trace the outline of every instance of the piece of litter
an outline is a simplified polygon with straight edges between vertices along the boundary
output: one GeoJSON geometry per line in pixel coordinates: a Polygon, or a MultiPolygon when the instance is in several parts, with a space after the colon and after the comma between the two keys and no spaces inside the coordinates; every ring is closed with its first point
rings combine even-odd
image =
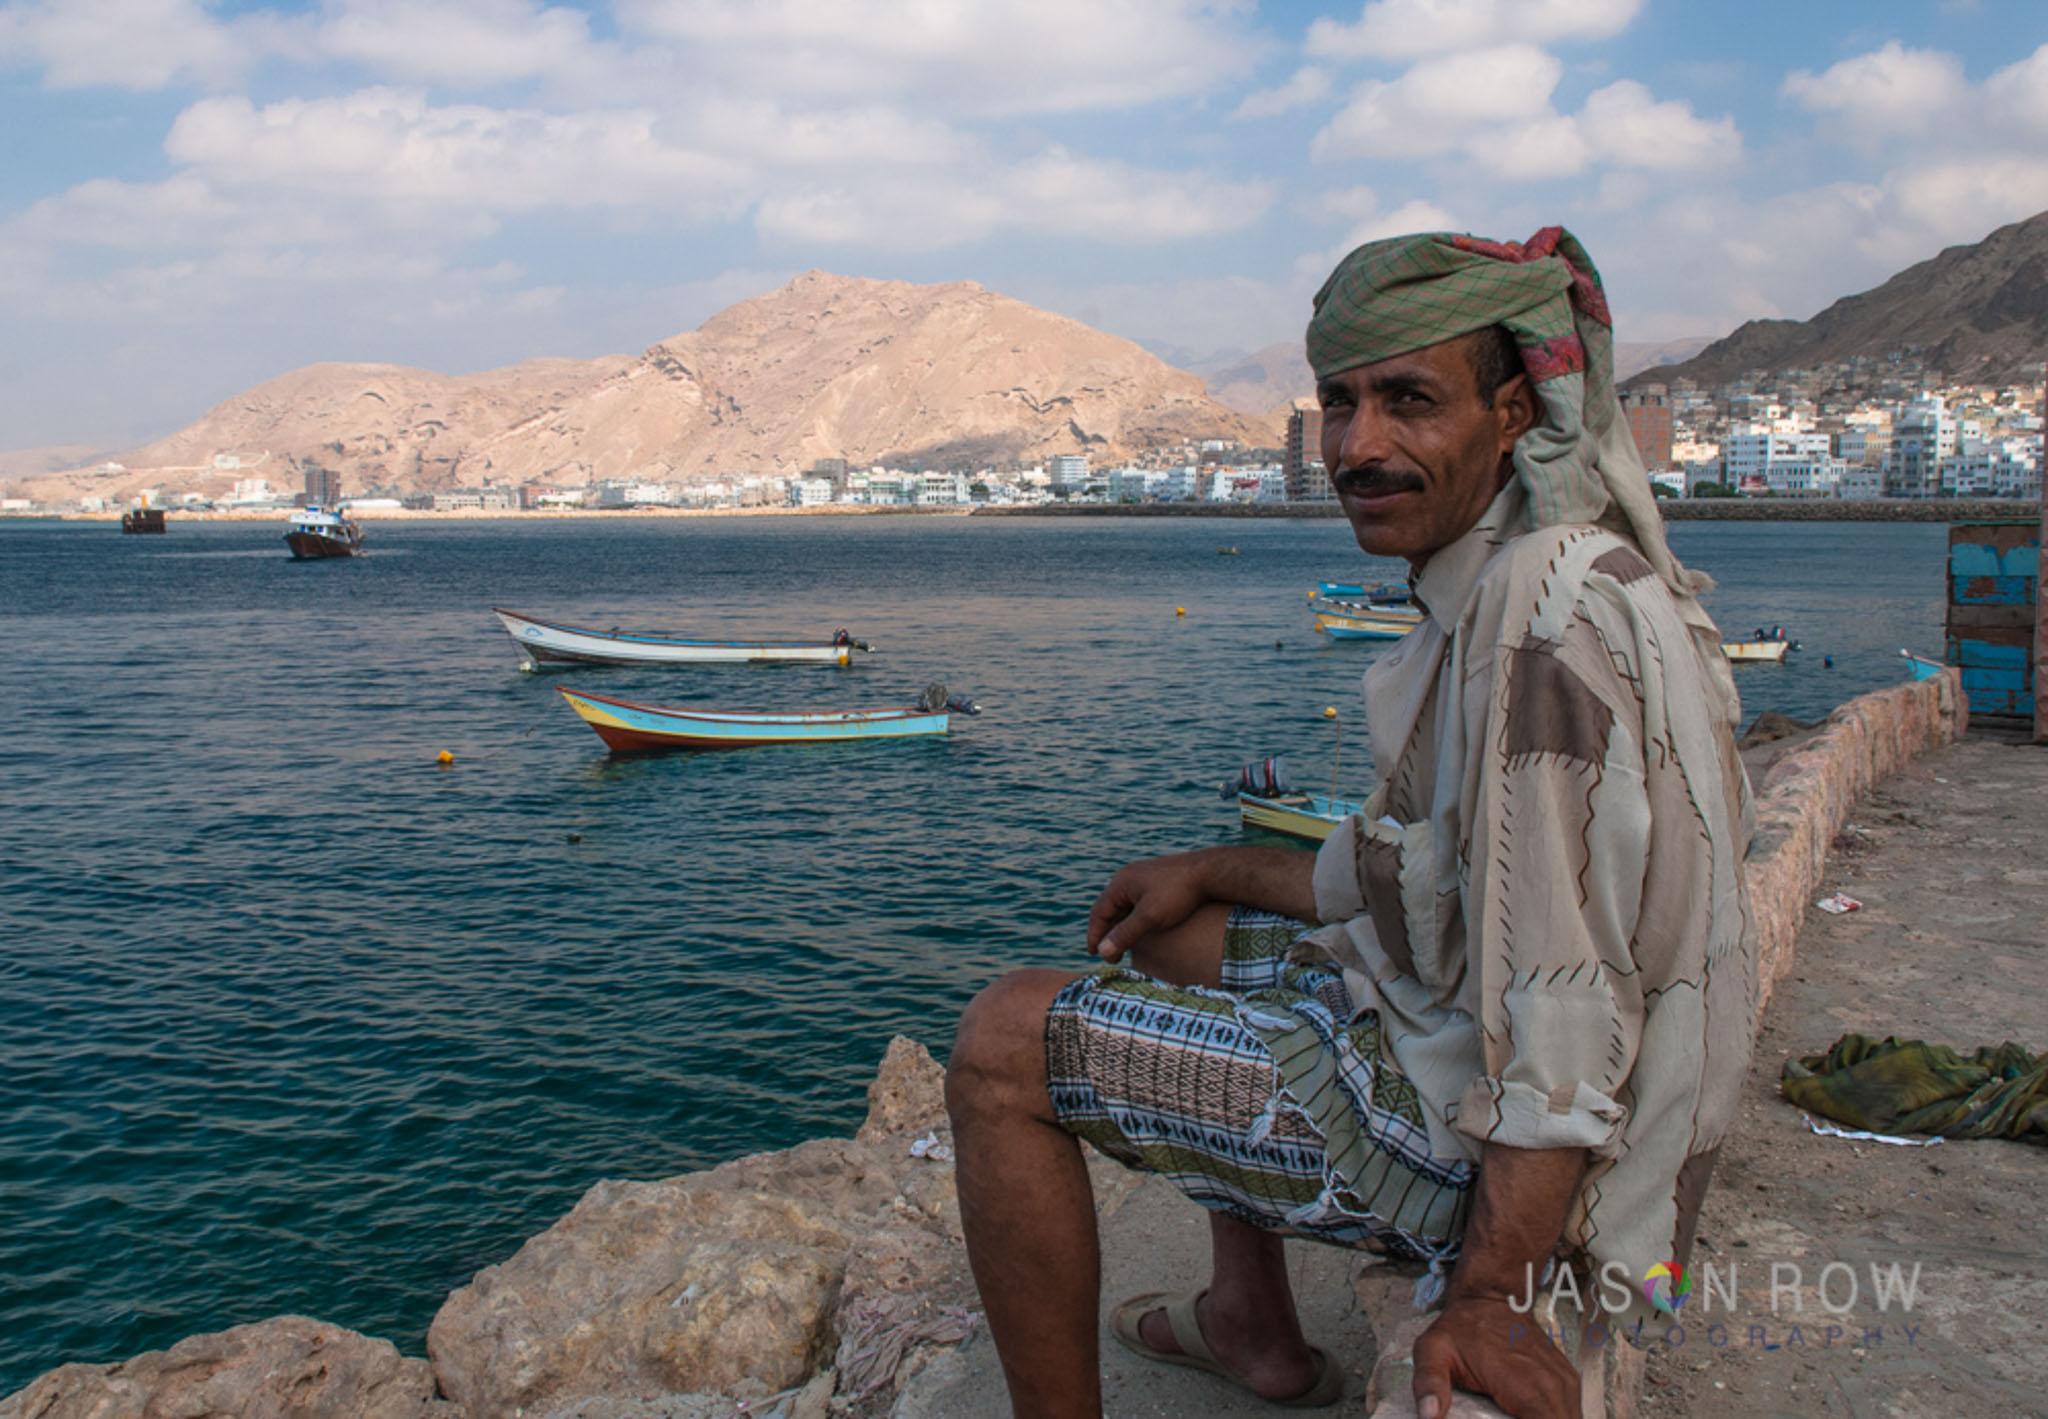
{"type": "Polygon", "coordinates": [[[938,1140],[936,1133],[932,1131],[913,1141],[909,1147],[910,1156],[940,1162],[952,1161],[954,1156],[952,1148],[938,1140]]]}
{"type": "Polygon", "coordinates": [[[1908,1138],[1866,1131],[1846,1129],[1829,1122],[1816,1120],[1809,1115],[1801,1114],[1812,1132],[1818,1135],[1870,1141],[1898,1146],[1923,1147],[1938,1145],[1945,1141],[1943,1137],[1908,1138]]]}
{"type": "Polygon", "coordinates": [[[695,1282],[691,1282],[686,1289],[675,1296],[670,1303],[670,1308],[679,1308],[685,1301],[694,1300],[700,1292],[700,1286],[695,1282]]]}
{"type": "Polygon", "coordinates": [[[1859,900],[1842,893],[1837,893],[1815,903],[1818,909],[1833,914],[1842,914],[1860,910],[1863,904],[1859,900]]]}

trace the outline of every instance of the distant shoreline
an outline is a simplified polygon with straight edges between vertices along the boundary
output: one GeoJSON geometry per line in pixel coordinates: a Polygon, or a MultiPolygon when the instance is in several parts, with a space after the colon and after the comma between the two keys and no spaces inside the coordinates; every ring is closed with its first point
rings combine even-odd
{"type": "MultiPolygon", "coordinates": [[[[1201,503],[1083,504],[998,506],[873,506],[837,504],[811,507],[691,508],[642,507],[615,509],[559,508],[529,510],[485,509],[351,509],[352,515],[362,522],[430,522],[669,519],[680,518],[882,516],[1099,517],[1253,519],[1334,519],[1343,516],[1336,503],[1201,503]]],[[[1871,500],[1725,498],[1721,499],[1669,499],[1658,502],[1666,521],[1778,521],[1907,522],[2034,521],[2042,516],[2042,505],[2028,500],[1981,499],[1871,500]]],[[[290,514],[285,510],[224,510],[193,512],[167,509],[169,523],[282,523],[290,514]]],[[[120,511],[92,513],[9,512],[0,519],[118,523],[120,511]]]]}

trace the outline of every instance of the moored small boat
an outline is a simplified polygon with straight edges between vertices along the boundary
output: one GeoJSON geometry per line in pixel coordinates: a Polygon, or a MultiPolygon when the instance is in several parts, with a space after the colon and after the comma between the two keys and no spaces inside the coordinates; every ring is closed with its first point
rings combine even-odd
{"type": "Polygon", "coordinates": [[[166,514],[162,509],[150,508],[146,495],[136,506],[123,513],[120,523],[122,533],[128,535],[164,534],[167,529],[166,514]]]}
{"type": "Polygon", "coordinates": [[[1319,581],[1316,593],[1327,598],[1342,598],[1363,599],[1380,603],[1405,604],[1411,600],[1411,592],[1407,586],[1397,583],[1384,583],[1373,586],[1355,583],[1319,581]]]}
{"type": "Polygon", "coordinates": [[[1359,804],[1318,794],[1287,794],[1268,797],[1241,790],[1237,795],[1242,824],[1313,841],[1323,841],[1347,817],[1359,811],[1359,804]]]}
{"type": "Polygon", "coordinates": [[[364,538],[360,526],[339,511],[327,511],[316,505],[309,505],[293,514],[285,539],[294,560],[332,559],[360,555],[364,538]]]}
{"type": "Polygon", "coordinates": [[[1782,639],[1736,642],[1724,642],[1722,648],[1725,656],[1733,663],[1782,663],[1792,643],[1782,639]]]}
{"type": "Polygon", "coordinates": [[[1932,679],[1944,672],[1948,667],[1941,662],[1915,655],[1902,647],[1899,653],[1905,660],[1912,679],[1917,681],[1932,679]]]}
{"type": "Polygon", "coordinates": [[[557,686],[568,704],[616,754],[684,749],[705,750],[885,739],[948,734],[950,713],[978,713],[978,707],[958,696],[947,700],[940,686],[917,705],[871,710],[803,712],[734,712],[654,705],[557,686]]]}
{"type": "Polygon", "coordinates": [[[869,651],[873,647],[840,631],[830,640],[798,642],[754,642],[684,639],[569,626],[494,607],[493,611],[525,656],[525,669],[545,663],[569,663],[607,665],[642,665],[751,662],[849,664],[853,650],[869,651]]]}
{"type": "Polygon", "coordinates": [[[1376,612],[1316,610],[1313,614],[1316,630],[1335,639],[1400,639],[1418,624],[1419,617],[1401,614],[1391,615],[1376,612]]]}

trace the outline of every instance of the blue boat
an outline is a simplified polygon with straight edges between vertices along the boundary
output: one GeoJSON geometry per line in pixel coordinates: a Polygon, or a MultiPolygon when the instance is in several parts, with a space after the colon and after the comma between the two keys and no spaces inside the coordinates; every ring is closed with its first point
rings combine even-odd
{"type": "Polygon", "coordinates": [[[1385,583],[1369,587],[1363,584],[1326,581],[1320,581],[1317,588],[1318,594],[1327,598],[1349,598],[1403,606],[1411,601],[1411,591],[1405,584],[1385,583]]]}
{"type": "Polygon", "coordinates": [[[1901,648],[1900,655],[1905,659],[1912,679],[1918,681],[1935,678],[1948,668],[1943,663],[1912,654],[1909,650],[1901,648]]]}
{"type": "Polygon", "coordinates": [[[948,734],[950,712],[978,714],[978,707],[961,697],[946,699],[942,691],[917,705],[873,710],[797,712],[751,712],[703,710],[649,704],[557,687],[574,712],[593,728],[615,754],[682,749],[710,750],[948,734]]]}

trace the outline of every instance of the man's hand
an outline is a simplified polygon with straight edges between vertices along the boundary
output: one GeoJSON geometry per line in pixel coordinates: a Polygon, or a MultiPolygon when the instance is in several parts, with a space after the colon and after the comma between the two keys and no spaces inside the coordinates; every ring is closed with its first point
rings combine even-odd
{"type": "Polygon", "coordinates": [[[1504,1298],[1472,1297],[1451,1301],[1414,1347],[1413,1393],[1419,1419],[1438,1419],[1449,1412],[1453,1387],[1486,1396],[1515,1419],[1578,1419],[1582,1409],[1577,1371],[1538,1326],[1533,1314],[1515,1312],[1504,1298]]]}
{"type": "Polygon", "coordinates": [[[1207,871],[1209,852],[1196,851],[1131,862],[1114,875],[1090,911],[1087,938],[1089,950],[1111,964],[1150,935],[1176,927],[1211,899],[1207,871]]]}
{"type": "Polygon", "coordinates": [[[1315,916],[1313,877],[1315,851],[1262,847],[1216,847],[1133,862],[1116,873],[1091,910],[1087,937],[1089,949],[1106,962],[1115,962],[1150,936],[1177,928],[1206,903],[1219,902],[1273,912],[1309,923],[1315,916]]]}
{"type": "Polygon", "coordinates": [[[1533,1313],[1517,1313],[1506,1298],[1535,1295],[1535,1282],[1560,1241],[1567,1213],[1588,1164],[1585,1148],[1526,1150],[1488,1142],[1482,1151],[1471,1212],[1460,1255],[1447,1284],[1444,1313],[1415,1343],[1413,1388],[1419,1419],[1438,1419],[1447,1413],[1453,1386],[1481,1394],[1518,1419],[1578,1419],[1580,1400],[1576,1369],[1539,1328],[1533,1313]]]}

